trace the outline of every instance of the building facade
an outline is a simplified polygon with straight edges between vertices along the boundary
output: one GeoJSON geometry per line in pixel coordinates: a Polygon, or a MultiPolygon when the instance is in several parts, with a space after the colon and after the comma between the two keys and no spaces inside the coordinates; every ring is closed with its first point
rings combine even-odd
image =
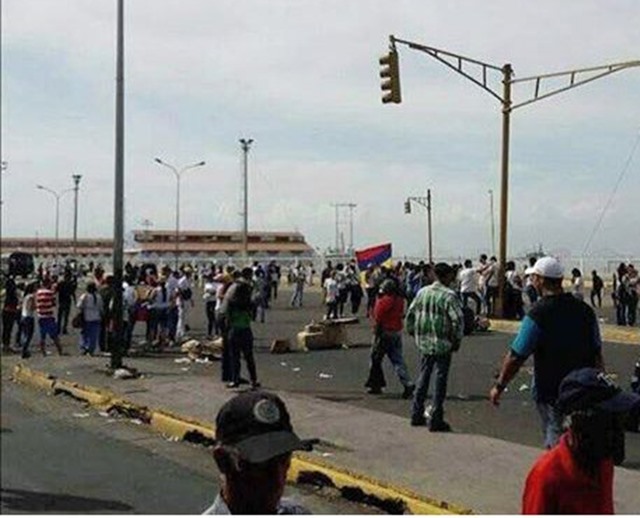
{"type": "MultiPolygon", "coordinates": [[[[243,258],[242,233],[227,231],[181,231],[177,241],[175,231],[155,230],[134,230],[128,247],[125,251],[125,261],[144,262],[173,263],[177,259],[179,263],[203,264],[213,262],[240,262],[243,258]]],[[[73,258],[84,264],[90,261],[100,263],[111,263],[113,251],[113,238],[77,238],[74,254],[74,241],[69,239],[37,238],[17,238],[1,238],[0,243],[1,251],[3,256],[17,251],[31,253],[38,262],[55,262],[57,257],[60,263],[73,258]]],[[[314,248],[307,243],[304,236],[298,232],[249,232],[248,237],[248,260],[253,261],[261,261],[274,260],[282,262],[299,260],[310,261],[316,260],[318,256],[314,248]]]]}

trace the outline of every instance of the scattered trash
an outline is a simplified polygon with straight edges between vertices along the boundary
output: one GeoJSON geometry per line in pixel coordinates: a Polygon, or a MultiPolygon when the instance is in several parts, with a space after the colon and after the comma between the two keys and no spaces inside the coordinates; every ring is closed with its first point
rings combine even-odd
{"type": "Polygon", "coordinates": [[[189,368],[187,367],[183,367],[182,369],[181,367],[181,371],[185,372],[189,371],[189,368]]]}
{"type": "Polygon", "coordinates": [[[73,413],[73,416],[77,418],[86,418],[90,416],[90,414],[88,413],[73,413]]]}
{"type": "Polygon", "coordinates": [[[284,367],[288,366],[287,365],[287,362],[280,362],[280,365],[284,367]]]}
{"type": "Polygon", "coordinates": [[[326,458],[327,457],[332,457],[333,455],[333,454],[328,452],[324,452],[320,454],[322,455],[321,456],[326,458]]]}
{"type": "Polygon", "coordinates": [[[179,364],[186,363],[191,363],[191,359],[186,357],[182,357],[184,358],[180,358],[174,359],[174,362],[179,364]]]}
{"type": "Polygon", "coordinates": [[[115,370],[113,374],[113,378],[118,379],[128,379],[137,378],[138,376],[137,371],[133,371],[126,368],[120,368],[115,370]]]}
{"type": "Polygon", "coordinates": [[[101,411],[97,413],[102,417],[106,417],[107,418],[111,417],[111,414],[109,412],[101,411]]]}
{"type": "Polygon", "coordinates": [[[318,377],[322,379],[329,379],[333,378],[333,375],[321,372],[322,373],[319,373],[318,377]]]}
{"type": "Polygon", "coordinates": [[[302,369],[299,367],[295,367],[291,369],[293,370],[291,371],[296,372],[298,372],[302,369]]]}
{"type": "Polygon", "coordinates": [[[527,384],[523,384],[519,387],[519,391],[521,392],[525,391],[529,389],[529,386],[527,384]]]}
{"type": "Polygon", "coordinates": [[[459,400],[463,400],[464,401],[469,400],[469,396],[464,394],[458,394],[457,397],[459,400]]]}
{"type": "Polygon", "coordinates": [[[136,418],[137,419],[131,419],[130,422],[137,425],[141,425],[144,423],[141,420],[136,418]]]}
{"type": "Polygon", "coordinates": [[[205,364],[211,363],[211,362],[208,357],[204,357],[206,358],[196,358],[195,361],[196,363],[205,364]]]}
{"type": "Polygon", "coordinates": [[[71,371],[67,371],[66,374],[67,375],[72,375],[72,372],[71,371]]]}

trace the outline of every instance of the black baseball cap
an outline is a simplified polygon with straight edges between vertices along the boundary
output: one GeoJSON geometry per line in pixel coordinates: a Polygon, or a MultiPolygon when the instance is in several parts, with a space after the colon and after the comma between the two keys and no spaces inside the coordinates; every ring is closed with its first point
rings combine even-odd
{"type": "Polygon", "coordinates": [[[301,440],[293,430],[288,412],[284,403],[277,395],[264,391],[251,391],[241,393],[225,403],[216,417],[216,440],[219,444],[234,447],[247,462],[258,464],[283,454],[299,450],[310,451],[317,440],[301,440]]]}
{"type": "Polygon", "coordinates": [[[577,411],[591,409],[596,409],[612,413],[624,413],[640,406],[640,395],[624,391],[609,379],[605,373],[594,368],[582,368],[570,372],[562,381],[559,388],[559,396],[557,404],[560,410],[567,414],[577,411]]]}

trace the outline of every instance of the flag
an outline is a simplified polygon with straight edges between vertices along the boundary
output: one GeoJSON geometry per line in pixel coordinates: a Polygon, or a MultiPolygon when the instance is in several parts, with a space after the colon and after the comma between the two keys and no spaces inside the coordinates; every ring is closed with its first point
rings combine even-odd
{"type": "Polygon", "coordinates": [[[388,243],[356,251],[355,252],[359,270],[365,270],[370,266],[382,264],[391,259],[392,251],[392,247],[391,243],[388,243]]]}

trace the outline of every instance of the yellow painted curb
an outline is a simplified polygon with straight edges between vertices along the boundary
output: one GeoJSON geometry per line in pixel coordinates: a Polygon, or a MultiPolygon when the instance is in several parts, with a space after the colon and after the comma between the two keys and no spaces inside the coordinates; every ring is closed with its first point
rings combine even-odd
{"type": "Polygon", "coordinates": [[[84,386],[80,384],[63,380],[57,380],[54,385],[54,390],[61,390],[69,393],[74,397],[86,401],[93,406],[100,407],[106,407],[115,397],[115,395],[111,393],[101,391],[92,387],[84,386]]]}
{"type": "Polygon", "coordinates": [[[20,364],[19,364],[14,367],[13,375],[13,379],[18,382],[27,383],[41,389],[49,391],[53,391],[56,380],[54,377],[32,370],[20,364]]]}
{"type": "Polygon", "coordinates": [[[419,495],[412,491],[389,484],[384,483],[361,474],[338,467],[307,455],[296,453],[292,459],[291,466],[286,478],[295,483],[302,472],[318,472],[328,477],[337,488],[351,487],[360,489],[366,494],[374,495],[382,500],[400,500],[405,503],[409,512],[422,515],[433,514],[472,514],[472,511],[446,502],[432,499],[419,495]]]}
{"type": "MultiPolygon", "coordinates": [[[[99,408],[118,407],[131,410],[149,418],[144,420],[155,430],[169,436],[184,439],[189,432],[200,433],[204,438],[215,439],[215,429],[209,424],[193,419],[182,417],[163,410],[152,410],[125,400],[110,392],[64,380],[59,380],[40,372],[29,369],[19,364],[14,368],[13,378],[17,381],[33,385],[41,389],[52,390],[60,389],[99,408]]],[[[297,453],[293,457],[287,479],[296,483],[301,472],[319,472],[330,478],[337,488],[358,488],[366,494],[375,496],[381,500],[402,500],[412,514],[472,514],[472,511],[455,505],[416,494],[415,492],[386,483],[306,455],[297,453]]]]}
{"type": "Polygon", "coordinates": [[[171,437],[175,437],[183,439],[188,432],[196,432],[208,438],[215,439],[215,430],[206,424],[193,419],[186,419],[182,417],[174,415],[165,411],[157,410],[151,412],[150,426],[160,432],[171,437]]]}
{"type": "MultiPolygon", "coordinates": [[[[622,343],[634,345],[640,345],[640,328],[628,328],[606,324],[602,324],[600,329],[603,342],[609,342],[622,343]]],[[[520,321],[513,321],[497,319],[490,319],[490,329],[496,331],[510,333],[514,334],[518,332],[520,325],[520,321]]]]}

